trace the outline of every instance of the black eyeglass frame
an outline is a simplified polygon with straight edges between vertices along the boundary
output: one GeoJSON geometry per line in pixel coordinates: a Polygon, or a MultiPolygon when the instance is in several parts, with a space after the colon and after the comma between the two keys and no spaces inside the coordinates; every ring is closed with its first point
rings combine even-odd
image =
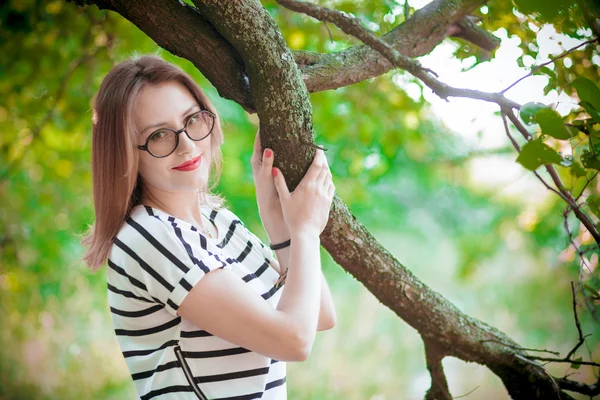
{"type": "Polygon", "coordinates": [[[137,148],[144,151],[148,152],[152,156],[156,158],[163,158],[167,157],[173,153],[177,148],[179,144],[179,137],[180,133],[185,132],[189,139],[198,142],[203,140],[212,134],[215,126],[216,115],[210,111],[204,109],[190,115],[187,119],[183,128],[176,130],[169,128],[161,128],[157,130],[150,134],[143,145],[138,145],[137,148]],[[148,144],[150,140],[156,133],[165,130],[175,133],[176,140],[173,150],[166,155],[162,156],[157,156],[150,152],[148,148],[148,144]],[[189,122],[194,116],[199,115],[204,113],[211,116],[213,120],[212,126],[208,134],[200,139],[195,139],[190,136],[187,130],[189,122]]]}

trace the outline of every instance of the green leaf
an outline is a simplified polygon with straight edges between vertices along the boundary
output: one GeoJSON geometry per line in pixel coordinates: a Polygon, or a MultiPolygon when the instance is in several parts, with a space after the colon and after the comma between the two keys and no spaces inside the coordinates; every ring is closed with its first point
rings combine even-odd
{"type": "Polygon", "coordinates": [[[562,140],[570,139],[577,134],[576,130],[566,127],[560,115],[556,111],[546,108],[538,111],[535,115],[536,122],[540,125],[543,134],[562,140]]]}
{"type": "Polygon", "coordinates": [[[546,66],[542,66],[538,68],[533,72],[533,75],[547,75],[550,79],[555,80],[559,79],[558,78],[556,71],[555,71],[551,69],[546,66]]]}
{"type": "Polygon", "coordinates": [[[586,176],[586,172],[582,164],[578,161],[574,161],[571,166],[571,174],[576,177],[582,177],[586,176]]]}
{"type": "Polygon", "coordinates": [[[600,123],[600,112],[594,108],[592,104],[587,101],[583,101],[579,103],[586,111],[590,116],[592,120],[596,123],[600,123]]]}
{"type": "Polygon", "coordinates": [[[538,139],[539,140],[534,140],[527,143],[522,147],[519,155],[516,161],[528,169],[533,171],[542,165],[554,163],[555,164],[560,164],[563,160],[561,156],[553,149],[548,146],[538,139]]]}
{"type": "Polygon", "coordinates": [[[590,104],[596,111],[600,111],[600,89],[595,83],[588,79],[583,77],[578,77],[572,84],[576,90],[581,102],[586,102],[590,104]]]}
{"type": "Polygon", "coordinates": [[[523,121],[528,125],[530,125],[536,122],[535,115],[541,110],[549,107],[544,104],[536,102],[530,102],[523,105],[520,109],[520,116],[523,121]]]}
{"type": "MultiPolygon", "coordinates": [[[[581,366],[581,364],[577,364],[573,363],[571,364],[571,368],[575,369],[579,369],[581,366]]],[[[582,361],[582,357],[580,357],[574,360],[572,360],[576,362],[580,362],[582,361]]]]}
{"type": "Polygon", "coordinates": [[[600,161],[598,158],[597,153],[592,152],[588,150],[583,150],[580,158],[582,163],[585,168],[595,169],[596,170],[600,170],[600,161]]]}
{"type": "Polygon", "coordinates": [[[586,200],[586,202],[592,213],[598,217],[600,217],[600,199],[598,199],[598,197],[593,196],[589,196],[586,200]]]}

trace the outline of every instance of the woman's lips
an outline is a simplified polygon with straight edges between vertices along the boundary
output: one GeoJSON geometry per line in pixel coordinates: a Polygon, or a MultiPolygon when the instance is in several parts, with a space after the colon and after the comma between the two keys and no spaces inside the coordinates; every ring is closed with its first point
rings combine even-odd
{"type": "Polygon", "coordinates": [[[176,167],[172,168],[179,171],[190,171],[194,170],[200,166],[201,160],[201,156],[199,156],[195,158],[183,163],[176,167]]]}

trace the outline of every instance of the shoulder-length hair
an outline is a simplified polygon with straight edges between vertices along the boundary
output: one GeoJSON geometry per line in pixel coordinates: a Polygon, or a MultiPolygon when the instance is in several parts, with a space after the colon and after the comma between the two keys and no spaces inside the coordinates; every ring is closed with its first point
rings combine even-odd
{"type": "Polygon", "coordinates": [[[95,223],[82,241],[83,245],[88,247],[83,259],[96,272],[107,260],[113,241],[133,207],[140,202],[142,191],[142,182],[138,174],[138,166],[139,152],[136,148],[137,133],[134,121],[135,104],[141,89],[146,85],[154,85],[168,81],[178,82],[187,88],[202,109],[206,109],[217,115],[211,141],[212,164],[210,170],[209,184],[202,191],[205,203],[214,209],[223,208],[223,198],[211,193],[220,178],[222,157],[220,147],[223,142],[223,136],[217,112],[207,97],[191,77],[178,67],[154,55],[143,55],[126,60],[116,65],[105,77],[101,84],[94,102],[92,122],[92,170],[95,223]]]}

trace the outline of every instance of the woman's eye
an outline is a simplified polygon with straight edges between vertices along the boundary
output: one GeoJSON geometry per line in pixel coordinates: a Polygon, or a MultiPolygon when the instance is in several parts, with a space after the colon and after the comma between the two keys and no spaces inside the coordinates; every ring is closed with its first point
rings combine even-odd
{"type": "Polygon", "coordinates": [[[193,125],[199,122],[199,115],[192,115],[188,121],[188,125],[193,125]]]}
{"type": "Polygon", "coordinates": [[[163,131],[157,131],[151,136],[150,140],[153,141],[159,140],[163,138],[167,135],[167,132],[163,131]]]}

